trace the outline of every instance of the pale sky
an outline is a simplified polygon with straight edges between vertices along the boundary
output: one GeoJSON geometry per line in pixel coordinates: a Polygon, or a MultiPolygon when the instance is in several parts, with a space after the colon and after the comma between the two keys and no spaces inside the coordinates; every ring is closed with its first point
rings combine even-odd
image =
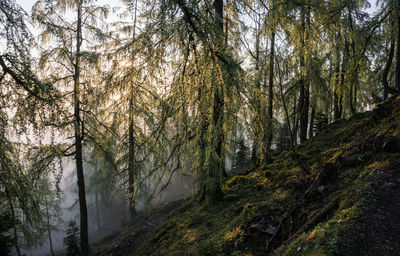
{"type": "Polygon", "coordinates": [[[16,0],[16,3],[22,7],[25,11],[30,12],[33,5],[35,1],[36,0],[16,0]]]}
{"type": "MultiPolygon", "coordinates": [[[[16,0],[16,2],[28,12],[30,12],[33,5],[36,0],[16,0]]],[[[376,0],[369,0],[369,1],[371,5],[370,11],[369,9],[368,12],[372,12],[376,10],[376,0]]],[[[112,3],[116,1],[114,1],[105,1],[103,2],[112,3]]]]}

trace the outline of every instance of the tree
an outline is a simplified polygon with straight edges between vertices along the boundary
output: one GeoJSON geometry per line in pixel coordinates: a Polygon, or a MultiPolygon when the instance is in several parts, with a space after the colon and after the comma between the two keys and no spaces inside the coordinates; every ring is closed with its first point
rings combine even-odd
{"type": "MultiPolygon", "coordinates": [[[[213,4],[207,0],[206,4],[191,3],[181,0],[164,2],[159,16],[160,20],[167,18],[173,21],[170,26],[175,28],[181,41],[171,43],[176,46],[183,54],[184,58],[179,60],[180,79],[174,81],[177,86],[189,85],[185,91],[184,97],[188,100],[195,103],[195,107],[192,118],[196,120],[194,130],[184,141],[196,138],[196,160],[194,166],[198,176],[197,198],[201,201],[211,202],[221,197],[220,187],[224,173],[224,163],[225,155],[224,148],[226,132],[224,126],[227,119],[225,112],[229,113],[226,102],[230,98],[233,87],[237,82],[236,78],[238,67],[234,59],[225,45],[226,37],[224,37],[223,15],[224,1],[217,1],[213,4]],[[182,14],[181,18],[171,17],[169,12],[177,6],[182,14]],[[181,29],[177,29],[177,25],[185,24],[181,29]],[[187,73],[194,72],[191,79],[187,73]],[[207,8],[213,6],[212,10],[207,8]],[[203,21],[197,18],[202,17],[203,21]]],[[[161,38],[167,39],[172,37],[165,38],[165,34],[160,34],[161,38]]]]}
{"type": "Polygon", "coordinates": [[[49,38],[54,39],[55,44],[49,44],[49,49],[43,52],[41,57],[42,67],[55,70],[59,73],[54,79],[59,87],[72,86],[71,94],[72,96],[71,103],[66,100],[59,103],[62,108],[72,105],[73,113],[72,112],[73,119],[65,118],[63,123],[56,125],[61,128],[68,127],[72,128],[74,136],[74,151],[66,154],[68,156],[74,155],[75,159],[79,192],[81,245],[82,252],[86,254],[89,250],[88,231],[88,220],[85,189],[85,183],[83,165],[83,142],[85,134],[85,129],[84,114],[90,113],[90,109],[85,109],[87,105],[84,88],[88,89],[88,80],[90,75],[81,67],[85,64],[89,64],[93,68],[97,60],[97,52],[89,52],[89,47],[97,40],[104,39],[104,35],[98,27],[102,22],[99,18],[105,18],[108,12],[107,8],[93,6],[88,2],[80,0],[73,0],[69,1],[39,1],[34,5],[33,19],[44,28],[41,37],[44,42],[49,38]],[[60,12],[65,16],[68,10],[75,12],[75,18],[72,22],[57,13],[60,12]],[[85,50],[82,49],[84,40],[89,43],[85,46],[85,50]],[[93,36],[92,40],[88,40],[89,36],[93,36]],[[84,31],[86,36],[82,36],[84,31]]]}
{"type": "Polygon", "coordinates": [[[399,48],[400,42],[400,5],[399,1],[396,1],[396,4],[394,9],[394,13],[397,13],[397,45],[396,62],[395,81],[396,81],[395,84],[398,91],[400,91],[400,46],[399,48]]]}
{"type": "Polygon", "coordinates": [[[67,235],[64,239],[63,241],[67,251],[67,256],[76,256],[81,255],[80,243],[78,242],[80,241],[79,236],[79,228],[74,221],[69,221],[67,227],[66,233],[67,235]]]}

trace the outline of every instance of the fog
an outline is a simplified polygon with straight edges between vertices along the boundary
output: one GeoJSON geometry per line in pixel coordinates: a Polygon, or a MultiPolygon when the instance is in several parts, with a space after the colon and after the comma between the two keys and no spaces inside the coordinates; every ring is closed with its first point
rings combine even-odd
{"type": "MultiPolygon", "coordinates": [[[[94,243],[102,237],[125,226],[130,222],[127,188],[122,184],[117,184],[121,187],[112,190],[109,194],[98,195],[96,207],[96,195],[90,189],[90,178],[95,172],[94,168],[89,164],[84,164],[86,195],[88,214],[88,221],[89,237],[90,243],[94,243]]],[[[56,226],[56,230],[52,230],[51,235],[53,248],[56,255],[63,255],[64,251],[63,239],[66,235],[66,226],[69,221],[74,220],[79,227],[80,218],[75,163],[72,159],[63,162],[63,174],[60,183],[60,189],[62,190],[61,207],[61,213],[58,217],[58,221],[52,221],[50,224],[56,226]]],[[[194,178],[190,174],[177,171],[169,175],[164,176],[159,186],[155,187],[149,184],[148,189],[154,192],[152,198],[147,198],[143,196],[144,192],[138,191],[136,199],[136,209],[139,214],[143,214],[150,213],[152,209],[164,206],[172,201],[183,199],[191,196],[193,190],[194,178]]],[[[47,233],[43,245],[29,251],[21,249],[22,254],[36,256],[40,256],[51,255],[50,250],[47,233]]],[[[154,182],[150,178],[149,183],[154,182]]],[[[12,255],[16,255],[15,250],[12,255]]]]}

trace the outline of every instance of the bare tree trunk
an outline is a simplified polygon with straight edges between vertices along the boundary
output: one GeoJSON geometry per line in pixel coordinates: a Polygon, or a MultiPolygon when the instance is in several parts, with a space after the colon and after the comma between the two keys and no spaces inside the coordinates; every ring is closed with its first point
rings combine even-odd
{"type": "Polygon", "coordinates": [[[296,93],[294,93],[293,96],[293,139],[294,145],[297,145],[298,127],[299,120],[298,117],[298,109],[297,111],[298,105],[296,104],[297,102],[296,93]]]}
{"type": "Polygon", "coordinates": [[[258,22],[255,41],[255,70],[256,74],[255,81],[255,90],[254,101],[255,99],[254,108],[254,123],[253,127],[254,135],[254,139],[252,147],[252,162],[258,165],[257,152],[258,148],[259,150],[260,142],[260,137],[262,129],[261,130],[262,125],[261,116],[262,111],[261,98],[261,75],[262,73],[260,69],[260,29],[258,22]]]}
{"type": "Polygon", "coordinates": [[[354,57],[355,57],[357,53],[356,54],[355,44],[353,36],[354,32],[353,24],[353,20],[350,8],[348,8],[348,17],[350,29],[349,37],[349,43],[351,47],[351,56],[349,50],[347,50],[350,61],[351,70],[353,70],[349,76],[350,76],[349,107],[352,115],[356,112],[356,96],[358,81],[358,66],[356,62],[355,64],[354,57]]]}
{"type": "Polygon", "coordinates": [[[134,186],[135,184],[134,176],[135,168],[134,145],[134,141],[133,120],[133,100],[132,98],[133,90],[131,87],[131,97],[129,105],[129,142],[128,163],[129,195],[129,206],[131,219],[132,218],[136,216],[135,203],[135,194],[134,196],[135,190],[134,186]]]}
{"type": "Polygon", "coordinates": [[[82,42],[82,0],[78,1],[77,18],[77,23],[76,46],[76,53],[74,67],[74,92],[73,96],[74,102],[74,120],[75,142],[75,150],[76,164],[79,194],[80,216],[80,228],[81,248],[83,253],[87,253],[89,251],[88,232],[88,219],[87,210],[83,169],[82,142],[80,110],[80,56],[81,54],[80,49],[82,42]]]}
{"type": "MultiPolygon", "coordinates": [[[[336,58],[335,79],[334,98],[334,111],[333,120],[336,121],[340,119],[339,106],[339,89],[341,89],[340,77],[341,77],[340,73],[340,69],[341,59],[339,39],[341,38],[341,27],[339,27],[337,36],[336,47],[336,58]]],[[[339,20],[338,22],[340,25],[341,21],[341,15],[339,15],[339,20]]]]}
{"type": "MultiPolygon", "coordinates": [[[[400,3],[397,3],[397,43],[396,63],[395,82],[395,86],[396,84],[397,91],[400,91],[400,3]]],[[[399,2],[398,0],[397,2],[399,2]]]]}
{"type": "MultiPolygon", "coordinates": [[[[349,107],[352,114],[356,113],[355,112],[355,110],[353,104],[353,86],[354,86],[353,82],[350,83],[349,94],[349,107]]],[[[354,74],[351,74],[351,76],[354,76],[354,74]]]]}
{"type": "MultiPolygon", "coordinates": [[[[257,161],[257,141],[258,133],[255,129],[254,131],[254,137],[252,145],[251,156],[251,160],[253,164],[254,162],[254,165],[257,161]]],[[[252,122],[256,122],[255,120],[252,122]]],[[[254,123],[253,127],[255,125],[254,123]]]]}
{"type": "Polygon", "coordinates": [[[301,50],[300,59],[301,79],[300,83],[301,87],[300,88],[299,107],[300,135],[300,143],[303,143],[307,138],[308,117],[309,105],[309,85],[308,80],[305,63],[305,59],[304,55],[305,55],[306,40],[308,31],[306,35],[306,18],[309,24],[309,13],[305,13],[304,6],[301,11],[302,12],[301,17],[302,21],[301,50]]]}
{"type": "Polygon", "coordinates": [[[389,93],[393,94],[396,91],[389,86],[388,77],[392,63],[394,55],[395,49],[395,41],[394,37],[392,37],[390,43],[390,47],[387,60],[383,73],[382,77],[382,81],[384,88],[384,100],[386,100],[388,96],[389,93]]]}
{"type": "Polygon", "coordinates": [[[314,135],[314,121],[316,109],[315,104],[313,104],[311,110],[310,124],[309,127],[309,138],[312,138],[314,135]]]}
{"type": "Polygon", "coordinates": [[[97,229],[100,230],[101,230],[102,226],[101,228],[100,212],[99,205],[98,194],[97,187],[96,185],[95,199],[96,215],[96,219],[97,229]]]}
{"type": "MultiPolygon", "coordinates": [[[[343,90],[344,86],[345,78],[345,74],[347,71],[347,57],[348,59],[347,51],[346,49],[348,48],[347,41],[345,44],[345,48],[343,52],[341,67],[340,84],[340,89],[343,90]]],[[[341,93],[339,99],[339,104],[338,119],[342,118],[343,112],[343,93],[341,93]]]]}
{"type": "MultiPolygon", "coordinates": [[[[129,136],[128,141],[129,139],[128,165],[129,199],[129,209],[131,218],[134,218],[136,216],[135,201],[135,181],[134,177],[135,169],[135,157],[134,142],[135,144],[134,137],[134,113],[133,109],[134,105],[133,102],[134,92],[133,83],[130,88],[129,109],[129,130],[128,132],[129,136]]],[[[134,40],[136,36],[136,30],[137,0],[135,2],[134,20],[133,35],[134,40]]]]}
{"type": "Polygon", "coordinates": [[[45,206],[46,210],[47,224],[47,228],[49,241],[50,251],[52,256],[56,255],[54,253],[52,239],[51,235],[50,218],[49,214],[48,205],[47,197],[45,195],[45,206]]]}
{"type": "Polygon", "coordinates": [[[273,91],[274,67],[274,60],[275,56],[274,55],[275,37],[275,33],[274,28],[271,35],[271,48],[270,53],[269,74],[269,89],[268,102],[269,100],[268,107],[268,114],[269,124],[267,134],[266,152],[267,152],[265,161],[268,162],[271,160],[271,148],[273,136],[273,96],[274,98],[273,91]]]}
{"type": "Polygon", "coordinates": [[[283,92],[282,80],[281,71],[279,66],[279,62],[277,62],[278,68],[279,85],[281,100],[282,98],[282,103],[284,108],[286,120],[287,122],[290,135],[291,148],[294,155],[296,155],[295,146],[294,148],[295,144],[294,141],[295,137],[293,133],[293,131],[291,127],[289,115],[287,105],[285,100],[285,96],[283,92]]]}
{"type": "Polygon", "coordinates": [[[16,226],[16,219],[15,212],[11,197],[10,196],[8,193],[7,189],[6,192],[6,197],[8,198],[9,204],[11,211],[13,226],[13,238],[14,246],[16,250],[18,256],[21,256],[21,254],[18,241],[18,234],[16,226]]]}

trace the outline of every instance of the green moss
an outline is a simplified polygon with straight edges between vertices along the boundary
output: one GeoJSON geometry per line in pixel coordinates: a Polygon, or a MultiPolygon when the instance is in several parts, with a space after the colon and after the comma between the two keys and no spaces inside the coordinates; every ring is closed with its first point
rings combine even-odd
{"type": "Polygon", "coordinates": [[[334,124],[318,136],[295,148],[299,158],[294,157],[292,151],[285,151],[274,157],[274,162],[263,165],[256,170],[245,175],[233,177],[223,185],[224,199],[206,207],[194,201],[185,205],[173,213],[168,221],[151,240],[138,251],[138,255],[263,255],[267,238],[261,234],[251,233],[247,228],[250,220],[259,215],[270,215],[278,219],[286,219],[281,240],[277,242],[273,255],[335,255],[345,236],[345,230],[358,218],[364,214],[360,209],[367,183],[375,179],[374,172],[387,170],[400,165],[398,154],[376,153],[371,149],[369,157],[365,157],[365,152],[359,153],[364,144],[378,133],[400,136],[400,96],[393,102],[397,102],[389,116],[384,117],[378,122],[372,120],[373,113],[363,113],[334,124]],[[356,156],[358,160],[355,166],[349,167],[344,166],[338,169],[338,178],[329,182],[325,194],[316,196],[307,201],[303,196],[306,189],[312,182],[321,166],[329,162],[336,162],[340,156],[356,156]],[[339,199],[339,204],[323,219],[309,227],[302,233],[296,233],[317,216],[330,201],[339,199]]]}

